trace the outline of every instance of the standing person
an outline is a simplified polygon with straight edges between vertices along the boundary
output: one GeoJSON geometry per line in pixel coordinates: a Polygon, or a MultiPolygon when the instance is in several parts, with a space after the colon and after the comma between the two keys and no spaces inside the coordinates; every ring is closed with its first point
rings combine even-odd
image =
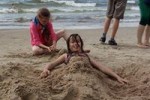
{"type": "Polygon", "coordinates": [[[119,25],[120,19],[123,19],[126,6],[127,0],[108,0],[107,11],[106,17],[104,25],[104,30],[101,38],[100,39],[101,42],[104,43],[105,43],[106,39],[106,36],[110,26],[112,19],[114,19],[113,25],[112,28],[111,37],[109,41],[108,42],[109,45],[117,45],[117,44],[115,40],[115,36],[117,32],[119,25]]]}
{"type": "Polygon", "coordinates": [[[50,11],[46,8],[40,8],[37,13],[37,14],[33,20],[31,21],[30,26],[30,32],[31,40],[32,50],[34,55],[37,55],[50,52],[56,50],[56,45],[58,40],[62,37],[66,40],[67,40],[67,36],[66,35],[65,30],[61,30],[56,32],[56,33],[55,35],[55,31],[54,31],[52,23],[50,19],[51,19],[51,15],[50,11]]]}
{"type": "Polygon", "coordinates": [[[141,16],[137,32],[137,46],[142,48],[146,48],[150,46],[149,40],[150,36],[150,0],[139,0],[140,15],[141,16]],[[142,37],[144,33],[145,31],[145,35],[143,43],[142,41],[142,37]],[[149,1],[149,5],[148,3],[149,1]]]}
{"type": "Polygon", "coordinates": [[[113,77],[119,82],[123,84],[128,82],[128,81],[124,79],[117,75],[117,74],[107,67],[100,64],[102,63],[98,62],[92,58],[87,55],[83,49],[83,41],[79,35],[77,34],[71,34],[67,41],[67,43],[68,53],[66,53],[62,55],[54,61],[49,63],[50,64],[46,65],[43,71],[40,76],[42,78],[44,78],[48,76],[49,73],[50,75],[50,71],[55,67],[63,63],[67,64],[71,62],[70,61],[74,59],[79,58],[77,62],[77,60],[73,62],[76,63],[79,61],[84,61],[82,62],[87,63],[86,61],[88,61],[88,66],[89,65],[99,70],[99,71],[103,71],[102,72],[113,77]]]}

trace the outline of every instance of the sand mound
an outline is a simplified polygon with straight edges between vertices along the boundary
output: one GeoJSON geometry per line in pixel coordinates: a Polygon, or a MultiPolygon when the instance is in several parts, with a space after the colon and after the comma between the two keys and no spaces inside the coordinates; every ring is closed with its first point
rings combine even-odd
{"type": "Polygon", "coordinates": [[[143,66],[143,64],[137,64],[134,63],[130,64],[127,66],[123,66],[125,67],[121,69],[123,70],[119,70],[119,68],[117,72],[119,73],[120,71],[120,75],[124,76],[125,77],[130,80],[130,84],[121,89],[119,93],[123,96],[125,100],[150,100],[150,91],[149,93],[150,87],[150,70],[149,66],[143,66]],[[123,90],[124,89],[126,90],[123,90]]]}
{"type": "MultiPolygon", "coordinates": [[[[139,64],[130,64],[122,65],[125,67],[117,69],[114,69],[116,73],[117,73],[123,77],[126,78],[130,81],[130,84],[125,85],[121,85],[117,82],[111,79],[107,76],[90,66],[88,59],[84,59],[81,57],[72,57],[69,64],[65,65],[66,64],[63,64],[54,69],[48,77],[44,79],[40,79],[38,78],[42,70],[38,70],[32,63],[28,64],[27,63],[9,62],[6,64],[0,66],[0,100],[149,100],[150,98],[150,92],[149,94],[150,86],[150,70],[149,66],[143,66],[139,64]]],[[[26,55],[26,57],[24,53],[23,58],[29,57],[28,59],[33,56],[26,55]]]]}
{"type": "MultiPolygon", "coordinates": [[[[1,100],[39,100],[36,98],[39,98],[41,100],[43,99],[44,100],[44,96],[45,94],[46,93],[42,92],[44,88],[43,87],[44,84],[38,79],[39,73],[40,75],[39,71],[33,70],[34,69],[30,66],[32,65],[26,65],[18,63],[8,63],[7,65],[3,66],[1,66],[0,79],[0,95],[1,100]]],[[[48,92],[48,89],[47,90],[48,92]]]]}

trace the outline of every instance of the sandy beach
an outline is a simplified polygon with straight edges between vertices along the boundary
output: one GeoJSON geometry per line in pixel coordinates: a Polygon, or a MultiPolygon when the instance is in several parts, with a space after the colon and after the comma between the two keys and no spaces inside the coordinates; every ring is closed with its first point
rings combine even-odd
{"type": "MultiPolygon", "coordinates": [[[[65,41],[62,39],[59,41],[57,47],[60,51],[47,55],[35,56],[32,55],[30,43],[30,35],[28,29],[17,29],[9,30],[1,29],[0,32],[0,100],[150,100],[150,48],[146,49],[138,48],[136,45],[136,35],[137,27],[123,27],[118,30],[116,40],[119,46],[112,46],[105,44],[99,43],[100,33],[102,33],[102,29],[72,29],[66,30],[68,34],[75,33],[79,33],[83,39],[85,49],[89,49],[92,51],[88,54],[103,63],[102,64],[107,66],[111,68],[118,74],[124,78],[129,80],[129,84],[122,85],[100,72],[95,69],[91,68],[88,64],[83,64],[83,61],[79,62],[80,66],[72,67],[75,65],[68,65],[70,67],[65,67],[66,65],[62,65],[52,71],[51,75],[44,79],[40,79],[38,78],[44,66],[49,62],[55,59],[60,55],[65,52],[66,46],[65,41]]],[[[107,42],[110,37],[108,33],[107,42]]]]}

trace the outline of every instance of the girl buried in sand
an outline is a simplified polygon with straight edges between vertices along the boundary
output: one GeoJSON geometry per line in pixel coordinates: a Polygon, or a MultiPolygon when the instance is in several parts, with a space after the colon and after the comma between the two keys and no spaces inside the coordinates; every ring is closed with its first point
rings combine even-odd
{"type": "Polygon", "coordinates": [[[64,30],[61,30],[55,33],[53,27],[51,20],[50,22],[51,16],[50,11],[46,8],[40,8],[37,13],[37,16],[31,21],[30,26],[30,30],[31,42],[33,54],[36,55],[45,53],[50,52],[56,50],[56,44],[58,40],[62,37],[66,40],[67,40],[67,38],[66,34],[64,30]]]}
{"type": "Polygon", "coordinates": [[[84,52],[83,47],[83,42],[81,38],[78,34],[71,34],[67,41],[67,43],[68,53],[66,53],[62,55],[57,59],[54,61],[50,63],[46,66],[45,67],[42,73],[41,72],[40,78],[44,78],[48,76],[49,75],[51,70],[55,67],[63,63],[68,64],[71,62],[73,62],[73,59],[78,59],[76,60],[74,61],[88,61],[88,64],[97,69],[108,75],[109,75],[115,78],[118,82],[123,83],[121,84],[127,83],[127,80],[122,78],[115,73],[110,69],[106,67],[101,65],[101,63],[97,62],[93,59],[91,58],[84,52]]]}

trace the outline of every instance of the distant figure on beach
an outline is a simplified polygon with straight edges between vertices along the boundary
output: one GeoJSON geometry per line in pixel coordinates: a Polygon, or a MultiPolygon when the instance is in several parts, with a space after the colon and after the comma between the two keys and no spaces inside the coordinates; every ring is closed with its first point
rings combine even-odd
{"type": "Polygon", "coordinates": [[[10,9],[16,9],[16,7],[14,3],[12,3],[10,9]]]}
{"type": "MultiPolygon", "coordinates": [[[[43,72],[41,73],[40,78],[44,78],[48,76],[49,75],[51,70],[55,67],[63,63],[65,63],[67,65],[71,63],[72,61],[72,64],[81,61],[85,63],[88,63],[86,67],[90,67],[90,66],[95,68],[103,72],[104,73],[113,77],[119,82],[123,84],[129,82],[125,79],[124,79],[117,75],[117,74],[107,67],[100,64],[102,63],[98,62],[92,58],[86,53],[84,52],[83,48],[84,44],[82,39],[81,38],[78,34],[71,34],[67,41],[67,43],[68,53],[66,53],[60,56],[60,57],[46,65],[44,68],[43,72]]],[[[82,70],[82,65],[81,68],[82,70]]],[[[75,67],[74,65],[73,67],[75,67]]]]}
{"type": "Polygon", "coordinates": [[[50,11],[46,8],[40,8],[37,13],[37,14],[33,20],[31,21],[30,26],[30,32],[31,40],[32,50],[34,55],[37,55],[45,53],[51,52],[56,50],[57,41],[61,38],[63,37],[66,41],[67,40],[67,36],[65,32],[65,30],[61,30],[56,32],[55,34],[55,31],[54,31],[52,23],[50,19],[51,19],[51,15],[50,11]]]}
{"type": "Polygon", "coordinates": [[[140,20],[137,32],[137,46],[143,48],[148,48],[150,45],[149,38],[150,40],[150,0],[139,0],[139,4],[140,12],[141,17],[140,20]],[[144,42],[143,40],[142,42],[142,37],[144,33],[145,32],[144,42]]]}
{"type": "Polygon", "coordinates": [[[107,12],[104,25],[104,30],[101,38],[100,39],[101,43],[105,43],[106,39],[106,36],[110,26],[112,19],[114,19],[113,25],[112,28],[111,37],[108,42],[109,45],[117,45],[117,42],[115,40],[115,36],[119,27],[120,18],[121,19],[125,18],[124,17],[124,14],[127,2],[127,0],[108,0],[107,11],[107,12]]]}

